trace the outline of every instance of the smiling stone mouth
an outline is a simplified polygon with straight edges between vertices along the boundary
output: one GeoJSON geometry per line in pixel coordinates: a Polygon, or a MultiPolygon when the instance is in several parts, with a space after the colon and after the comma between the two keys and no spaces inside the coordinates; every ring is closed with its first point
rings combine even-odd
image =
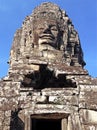
{"type": "Polygon", "coordinates": [[[47,40],[53,40],[53,38],[51,37],[42,37],[42,39],[47,40]]]}
{"type": "Polygon", "coordinates": [[[50,39],[51,40],[55,39],[52,35],[48,34],[42,34],[44,35],[40,35],[39,38],[46,39],[50,39]]]}

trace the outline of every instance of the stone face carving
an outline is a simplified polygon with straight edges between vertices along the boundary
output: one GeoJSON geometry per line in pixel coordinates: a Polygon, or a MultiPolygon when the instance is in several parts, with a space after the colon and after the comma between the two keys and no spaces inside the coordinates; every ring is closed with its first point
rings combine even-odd
{"type": "Polygon", "coordinates": [[[26,60],[26,58],[29,57],[29,59],[37,59],[36,63],[38,63],[38,59],[39,60],[46,62],[48,64],[51,62],[55,62],[59,61],[55,59],[60,59],[60,63],[62,61],[70,66],[82,66],[82,68],[85,64],[84,60],[83,59],[83,54],[78,34],[74,28],[73,24],[72,23],[65,12],[60,9],[57,5],[50,3],[43,3],[43,4],[37,7],[30,16],[26,17],[26,18],[21,29],[16,34],[14,39],[13,46],[15,46],[16,42],[17,37],[19,36],[20,41],[18,41],[18,44],[20,44],[21,48],[17,48],[15,47],[15,51],[13,51],[14,49],[13,47],[11,51],[12,52],[10,58],[10,64],[12,67],[13,62],[19,61],[19,59],[25,58],[25,62],[26,60]],[[27,54],[28,56],[24,55],[27,54]],[[14,60],[13,58],[14,56],[14,60]]]}
{"type": "Polygon", "coordinates": [[[42,119],[43,122],[42,127],[46,119],[46,129],[47,127],[49,119],[53,127],[53,128],[48,127],[49,128],[52,129],[57,126],[51,122],[57,120],[60,128],[68,130],[97,130],[97,118],[94,116],[97,115],[97,79],[92,78],[84,68],[85,63],[83,59],[83,54],[78,34],[66,12],[62,11],[58,6],[52,3],[48,2],[42,4],[34,9],[33,13],[29,16],[27,16],[23,23],[21,28],[16,31],[10,54],[9,67],[8,75],[0,80],[0,130],[37,130],[37,123],[42,119]]]}
{"type": "Polygon", "coordinates": [[[64,25],[62,17],[62,13],[58,6],[54,5],[50,4],[52,3],[47,3],[49,4],[44,4],[41,6],[37,7],[34,11],[32,15],[33,17],[33,26],[34,40],[35,38],[34,43],[39,45],[40,46],[44,46],[46,45],[47,47],[47,44],[57,49],[60,49],[62,43],[61,42],[61,37],[63,37],[62,31],[64,30],[64,25]],[[53,6],[53,9],[52,7],[53,6]],[[43,44],[45,45],[42,45],[43,44]]]}
{"type": "Polygon", "coordinates": [[[42,47],[40,46],[45,46],[45,50],[46,49],[49,49],[47,48],[46,47],[48,45],[49,45],[55,48],[59,48],[60,45],[58,43],[59,38],[61,38],[59,36],[60,32],[59,34],[59,29],[57,23],[54,21],[50,21],[44,20],[46,21],[40,21],[43,23],[39,23],[39,21],[35,24],[37,24],[34,30],[34,38],[36,38],[34,42],[37,43],[40,48],[42,47]]]}

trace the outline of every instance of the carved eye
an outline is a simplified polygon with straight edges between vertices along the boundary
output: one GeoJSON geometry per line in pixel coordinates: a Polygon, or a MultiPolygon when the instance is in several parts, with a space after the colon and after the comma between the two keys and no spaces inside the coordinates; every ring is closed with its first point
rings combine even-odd
{"type": "Polygon", "coordinates": [[[45,28],[41,27],[39,28],[37,29],[39,30],[43,30],[45,28]]]}
{"type": "Polygon", "coordinates": [[[51,29],[53,31],[58,31],[58,30],[56,26],[52,26],[51,29]]]}

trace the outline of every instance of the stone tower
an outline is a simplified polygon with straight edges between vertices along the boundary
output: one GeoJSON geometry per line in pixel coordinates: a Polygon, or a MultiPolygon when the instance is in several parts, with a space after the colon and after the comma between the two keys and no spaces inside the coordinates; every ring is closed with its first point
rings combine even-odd
{"type": "Polygon", "coordinates": [[[14,39],[10,53],[9,66],[10,64],[9,70],[7,76],[0,80],[0,130],[46,130],[58,129],[61,130],[97,130],[97,79],[90,77],[88,73],[84,68],[85,63],[83,57],[83,53],[80,42],[79,36],[66,12],[61,10],[58,6],[52,3],[48,2],[49,3],[44,3],[34,9],[33,13],[29,16],[27,16],[23,23],[21,28],[17,30],[14,36],[14,39]]]}

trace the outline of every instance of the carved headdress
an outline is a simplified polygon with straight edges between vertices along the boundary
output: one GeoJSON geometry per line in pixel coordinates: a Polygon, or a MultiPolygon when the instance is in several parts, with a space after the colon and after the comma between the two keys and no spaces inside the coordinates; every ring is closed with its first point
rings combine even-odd
{"type": "Polygon", "coordinates": [[[38,21],[42,22],[40,21],[45,19],[48,20],[52,20],[56,21],[60,29],[60,30],[64,30],[64,26],[63,23],[64,25],[63,20],[64,22],[61,9],[55,4],[48,2],[46,3],[44,3],[34,9],[32,16],[33,16],[33,24],[37,23],[35,22],[38,21]]]}

